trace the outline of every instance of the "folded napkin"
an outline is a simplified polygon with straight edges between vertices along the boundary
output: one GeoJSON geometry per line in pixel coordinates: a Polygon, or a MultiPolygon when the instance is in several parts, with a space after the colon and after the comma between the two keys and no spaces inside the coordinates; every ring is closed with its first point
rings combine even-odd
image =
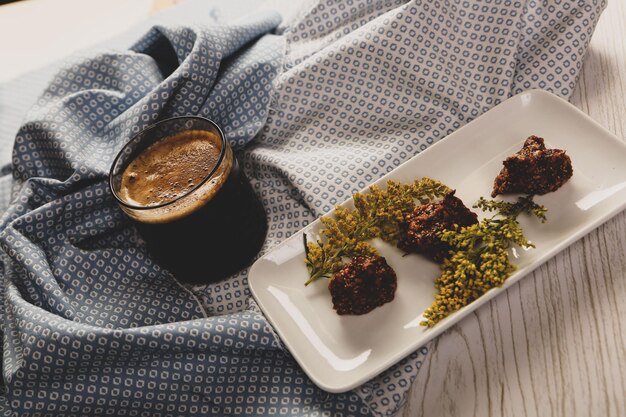
{"type": "Polygon", "coordinates": [[[1,218],[3,369],[6,401],[3,415],[36,416],[195,416],[199,415],[386,416],[395,414],[403,402],[427,351],[424,347],[357,389],[343,394],[328,394],[313,385],[288,353],[250,297],[245,270],[223,282],[203,287],[183,288],[149,256],[107,189],[106,177],[114,155],[132,135],[161,118],[196,113],[221,123],[270,215],[265,251],[404,161],[513,94],[529,88],[544,88],[564,97],[571,96],[586,48],[605,1],[421,1],[325,0],[307,6],[281,35],[270,34],[281,20],[277,14],[259,14],[238,24],[214,25],[167,24],[155,27],[128,51],[100,53],[74,60],[56,73],[16,134],[11,175],[0,178],[0,207],[8,205],[1,218]]]}

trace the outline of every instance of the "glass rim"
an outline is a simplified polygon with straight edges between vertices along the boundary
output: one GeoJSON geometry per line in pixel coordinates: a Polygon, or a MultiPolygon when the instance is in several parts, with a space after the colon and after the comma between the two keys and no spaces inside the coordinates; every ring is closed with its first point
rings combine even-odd
{"type": "MultiPolygon", "coordinates": [[[[108,181],[109,189],[118,203],[127,208],[134,210],[150,210],[165,207],[175,203],[188,196],[205,184],[215,173],[220,166],[224,158],[228,145],[223,132],[219,125],[212,120],[199,116],[177,116],[164,119],[146,127],[132,137],[120,150],[116,156],[110,168],[108,181]],[[162,125],[173,121],[186,119],[194,119],[211,124],[218,132],[221,145],[220,153],[214,166],[211,170],[196,186],[180,196],[161,204],[146,206],[134,205],[123,200],[116,191],[113,185],[114,170],[125,151],[133,142],[137,138],[162,125]]],[[[159,140],[169,136],[164,136],[153,143],[155,143],[159,140]]],[[[171,135],[185,131],[181,130],[180,132],[173,133],[169,134],[171,135]]]]}

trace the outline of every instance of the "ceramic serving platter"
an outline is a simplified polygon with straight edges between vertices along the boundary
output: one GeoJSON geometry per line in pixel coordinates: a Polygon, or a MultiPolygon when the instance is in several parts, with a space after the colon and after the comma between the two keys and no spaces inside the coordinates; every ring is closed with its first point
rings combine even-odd
{"type": "Polygon", "coordinates": [[[626,145],[568,102],[546,92],[534,90],[512,97],[405,163],[375,183],[382,186],[390,179],[406,182],[425,176],[437,179],[457,190],[456,194],[469,207],[481,196],[488,197],[504,159],[519,150],[527,137],[534,134],[545,138],[546,147],[565,149],[573,162],[574,176],[556,192],[536,197],[536,201],[548,208],[548,221],[544,225],[535,219],[521,217],[520,222],[528,238],[536,245],[535,249],[513,251],[514,261],[518,268],[502,287],[493,289],[480,298],[429,329],[420,326],[423,311],[430,306],[435,294],[434,282],[439,270],[436,264],[419,255],[406,255],[388,243],[374,243],[398,276],[398,286],[394,300],[362,316],[338,316],[333,309],[327,281],[323,279],[305,287],[308,276],[305,266],[302,232],[315,236],[321,225],[317,220],[259,259],[251,268],[249,282],[253,295],[284,343],[309,377],[321,388],[330,392],[344,392],[364,383],[415,350],[512,285],[548,259],[626,207],[626,145]]]}

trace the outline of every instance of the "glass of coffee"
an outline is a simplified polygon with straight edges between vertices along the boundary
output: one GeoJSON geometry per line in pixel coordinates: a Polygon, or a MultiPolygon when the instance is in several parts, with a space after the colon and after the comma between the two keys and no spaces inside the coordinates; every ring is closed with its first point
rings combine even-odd
{"type": "Polygon", "coordinates": [[[200,117],[187,116],[164,120],[144,130],[130,140],[118,154],[111,168],[109,179],[111,191],[122,209],[133,221],[155,260],[172,272],[179,281],[187,283],[206,283],[218,281],[249,265],[263,245],[267,229],[265,212],[218,125],[211,121],[200,117]]]}

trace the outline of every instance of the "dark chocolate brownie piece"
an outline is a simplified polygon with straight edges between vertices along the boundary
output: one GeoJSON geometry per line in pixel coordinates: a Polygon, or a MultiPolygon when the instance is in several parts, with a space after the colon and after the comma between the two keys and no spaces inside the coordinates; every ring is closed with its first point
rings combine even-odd
{"type": "Polygon", "coordinates": [[[369,257],[355,257],[341,270],[335,274],[329,283],[329,289],[332,297],[333,307],[340,315],[350,314],[359,315],[367,313],[375,308],[393,300],[397,286],[397,278],[395,272],[386,262],[385,258],[380,256],[373,256],[369,257]]]}
{"type": "Polygon", "coordinates": [[[564,150],[546,148],[543,137],[530,136],[525,142],[521,150],[509,157],[503,162],[504,166],[495,180],[492,193],[492,197],[502,194],[514,193],[533,194],[543,194],[554,191],[563,185],[573,174],[571,160],[564,150]]]}
{"type": "Polygon", "coordinates": [[[417,206],[411,213],[407,213],[404,220],[400,225],[401,235],[397,247],[409,253],[421,253],[440,263],[446,257],[451,247],[438,237],[438,233],[447,229],[451,229],[453,225],[466,226],[477,223],[477,215],[468,209],[460,199],[456,197],[453,190],[440,201],[417,206]]]}

